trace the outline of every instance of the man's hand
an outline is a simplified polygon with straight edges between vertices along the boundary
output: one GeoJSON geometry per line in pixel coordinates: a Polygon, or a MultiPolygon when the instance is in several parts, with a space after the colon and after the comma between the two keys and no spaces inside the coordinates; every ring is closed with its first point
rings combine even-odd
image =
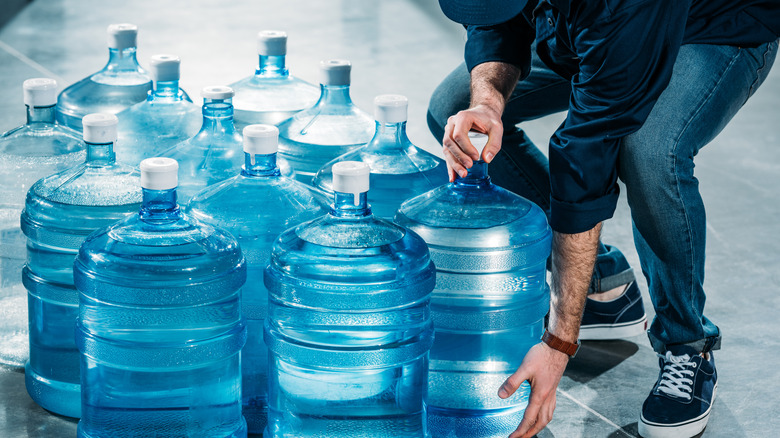
{"type": "Polygon", "coordinates": [[[486,105],[479,105],[460,112],[448,119],[443,140],[443,154],[447,164],[450,181],[454,181],[456,172],[460,177],[465,177],[468,169],[472,166],[474,161],[483,160],[489,163],[500,149],[503,132],[503,127],[500,114],[492,108],[486,105]],[[487,134],[489,139],[481,157],[471,143],[468,136],[468,131],[477,131],[487,134]]]}
{"type": "Polygon", "coordinates": [[[471,71],[471,101],[469,109],[460,112],[449,118],[442,141],[444,158],[447,164],[450,181],[454,181],[456,174],[464,178],[473,162],[481,159],[489,163],[500,149],[503,130],[501,118],[506,102],[514,89],[520,76],[520,70],[515,66],[499,62],[487,62],[475,66],[471,71]],[[489,139],[481,157],[468,138],[468,133],[471,129],[488,135],[489,139]]]}
{"type": "Polygon", "coordinates": [[[567,355],[551,348],[543,343],[539,343],[530,349],[519,368],[503,384],[499,390],[498,395],[503,399],[512,395],[525,380],[529,380],[531,392],[530,400],[521,423],[508,438],[528,438],[532,437],[544,428],[552,419],[556,404],[556,389],[565,369],[569,359],[567,355]]]}

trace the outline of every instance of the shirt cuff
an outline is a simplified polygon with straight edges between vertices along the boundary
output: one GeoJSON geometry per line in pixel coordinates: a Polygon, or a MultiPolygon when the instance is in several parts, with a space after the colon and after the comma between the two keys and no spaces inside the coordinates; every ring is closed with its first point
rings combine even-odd
{"type": "Polygon", "coordinates": [[[612,217],[618,202],[619,192],[607,194],[597,199],[574,203],[562,201],[552,198],[551,205],[550,226],[554,231],[567,234],[576,234],[590,230],[595,227],[599,223],[612,217]]]}

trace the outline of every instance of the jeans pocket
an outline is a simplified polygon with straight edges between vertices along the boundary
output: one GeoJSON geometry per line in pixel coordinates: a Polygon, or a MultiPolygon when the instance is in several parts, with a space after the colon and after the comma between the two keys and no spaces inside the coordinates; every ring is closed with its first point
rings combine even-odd
{"type": "Polygon", "coordinates": [[[750,88],[748,95],[748,99],[750,98],[764,81],[768,75],[774,62],[777,53],[779,40],[777,40],[758,47],[766,46],[763,53],[763,62],[756,71],[756,77],[750,88]]]}

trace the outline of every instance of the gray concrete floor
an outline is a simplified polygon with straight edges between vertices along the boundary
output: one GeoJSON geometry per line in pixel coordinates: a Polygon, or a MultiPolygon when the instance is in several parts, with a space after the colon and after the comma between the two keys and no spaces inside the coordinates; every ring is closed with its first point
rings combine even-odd
{"type": "MultiPolygon", "coordinates": [[[[353,98],[358,105],[369,112],[374,95],[388,93],[406,94],[410,102],[409,134],[413,142],[437,154],[441,151],[425,125],[426,104],[438,81],[461,61],[465,36],[462,28],[444,19],[435,0],[287,0],[283,2],[248,0],[217,2],[202,0],[107,2],[103,0],[35,0],[0,30],[0,132],[24,122],[21,85],[25,78],[48,76],[65,86],[102,67],[106,59],[105,28],[116,21],[139,24],[139,59],[144,66],[155,53],[175,53],[182,58],[182,86],[195,98],[202,86],[227,84],[252,73],[256,62],[254,35],[262,29],[280,29],[289,32],[288,64],[293,74],[314,83],[320,59],[345,58],[353,61],[353,98]]],[[[719,392],[705,437],[778,437],[780,334],[777,311],[780,306],[780,119],[780,68],[776,68],[762,87],[722,133],[698,155],[696,172],[708,212],[707,273],[707,314],[724,332],[723,349],[717,353],[719,392]]],[[[539,437],[636,437],[640,405],[657,377],[657,361],[644,336],[622,341],[586,342],[580,354],[570,363],[559,389],[555,419],[539,437]]],[[[54,437],[75,435],[75,422],[46,413],[26,396],[22,371],[0,368],[0,437],[54,437]]],[[[628,208],[623,197],[614,218],[605,225],[605,241],[620,247],[636,269],[639,265],[632,240],[628,208]]],[[[525,128],[533,140],[542,146],[563,118],[563,113],[526,124],[525,128]]],[[[646,285],[641,281],[647,305],[646,285]]]]}

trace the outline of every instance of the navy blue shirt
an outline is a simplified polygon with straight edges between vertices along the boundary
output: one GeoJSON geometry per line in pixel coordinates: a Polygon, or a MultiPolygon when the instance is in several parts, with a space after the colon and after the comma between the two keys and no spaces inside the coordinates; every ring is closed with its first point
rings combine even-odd
{"type": "Polygon", "coordinates": [[[617,181],[617,158],[621,139],[641,127],[660,94],[668,85],[680,45],[694,43],[720,44],[752,47],[775,40],[780,36],[780,0],[530,0],[521,14],[495,26],[466,26],[468,35],[464,57],[469,70],[481,63],[493,61],[509,63],[519,67],[524,78],[530,72],[530,45],[536,38],[538,55],[552,70],[572,81],[572,91],[567,118],[551,138],[549,150],[551,185],[551,225],[554,230],[571,234],[586,231],[613,215],[619,192],[617,181]]]}

